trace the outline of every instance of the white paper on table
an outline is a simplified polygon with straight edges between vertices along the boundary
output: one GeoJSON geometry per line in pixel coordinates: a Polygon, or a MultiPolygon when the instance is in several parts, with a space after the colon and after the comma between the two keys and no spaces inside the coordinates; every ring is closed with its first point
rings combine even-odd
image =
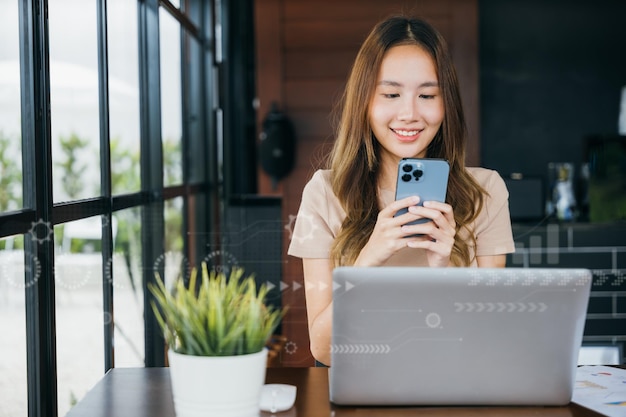
{"type": "Polygon", "coordinates": [[[596,366],[581,366],[577,368],[575,388],[573,393],[572,402],[610,417],[626,417],[626,369],[598,365],[596,366]]]}

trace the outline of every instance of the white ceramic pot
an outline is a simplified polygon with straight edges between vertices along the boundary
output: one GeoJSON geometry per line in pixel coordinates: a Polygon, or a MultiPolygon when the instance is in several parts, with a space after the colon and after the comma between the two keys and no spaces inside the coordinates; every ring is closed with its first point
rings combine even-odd
{"type": "Polygon", "coordinates": [[[265,381],[268,351],[264,348],[261,352],[245,355],[217,357],[205,357],[180,354],[169,350],[168,355],[175,412],[177,417],[258,417],[259,411],[260,392],[265,381]]]}

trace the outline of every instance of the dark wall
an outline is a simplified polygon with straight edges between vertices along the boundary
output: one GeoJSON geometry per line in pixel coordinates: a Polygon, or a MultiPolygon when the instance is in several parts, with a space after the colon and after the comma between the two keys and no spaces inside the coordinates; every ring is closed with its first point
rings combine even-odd
{"type": "Polygon", "coordinates": [[[578,172],[584,157],[584,137],[591,134],[617,134],[621,88],[626,85],[626,1],[620,0],[479,0],[479,11],[481,130],[481,165],[498,170],[504,176],[516,171],[528,176],[546,176],[548,162],[574,162],[578,172]]]}

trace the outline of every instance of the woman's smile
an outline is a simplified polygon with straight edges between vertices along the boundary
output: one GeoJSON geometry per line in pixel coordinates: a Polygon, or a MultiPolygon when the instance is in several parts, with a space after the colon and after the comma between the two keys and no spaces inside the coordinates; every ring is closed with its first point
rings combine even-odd
{"type": "Polygon", "coordinates": [[[399,140],[402,142],[412,142],[418,139],[421,132],[421,130],[407,130],[395,129],[391,128],[391,132],[392,131],[397,135],[399,140]]]}

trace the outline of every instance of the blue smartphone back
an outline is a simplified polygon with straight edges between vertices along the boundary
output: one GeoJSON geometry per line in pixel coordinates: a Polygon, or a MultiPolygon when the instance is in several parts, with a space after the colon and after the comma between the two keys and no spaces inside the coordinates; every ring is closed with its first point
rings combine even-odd
{"type": "MultiPolygon", "coordinates": [[[[405,158],[399,162],[398,169],[395,200],[397,200],[416,195],[420,197],[420,201],[418,205],[423,205],[423,201],[434,201],[445,202],[449,172],[449,163],[443,159],[405,158]]],[[[410,224],[424,223],[430,219],[421,219],[410,224]]],[[[402,209],[395,214],[397,216],[407,212],[407,209],[402,209]]]]}

